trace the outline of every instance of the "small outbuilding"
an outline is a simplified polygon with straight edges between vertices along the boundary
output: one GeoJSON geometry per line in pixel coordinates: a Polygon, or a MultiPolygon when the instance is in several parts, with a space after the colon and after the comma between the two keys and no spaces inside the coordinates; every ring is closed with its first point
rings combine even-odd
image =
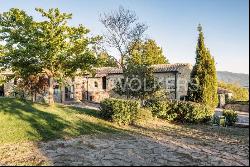
{"type": "Polygon", "coordinates": [[[219,87],[218,86],[218,90],[217,90],[219,102],[218,107],[221,108],[225,106],[226,102],[230,100],[231,98],[232,100],[233,93],[229,90],[219,87]]]}

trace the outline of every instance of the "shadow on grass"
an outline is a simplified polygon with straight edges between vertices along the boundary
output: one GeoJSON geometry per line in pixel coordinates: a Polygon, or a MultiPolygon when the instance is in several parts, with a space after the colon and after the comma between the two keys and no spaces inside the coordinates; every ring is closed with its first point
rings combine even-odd
{"type": "Polygon", "coordinates": [[[71,113],[84,114],[88,115],[89,116],[97,118],[101,118],[99,114],[99,111],[98,110],[90,109],[85,109],[77,107],[71,106],[58,105],[57,107],[64,110],[65,110],[66,108],[67,112],[71,113]]]}
{"type": "MultiPolygon", "coordinates": [[[[56,139],[60,138],[71,137],[80,135],[84,134],[101,133],[112,133],[119,132],[119,130],[109,125],[104,123],[100,124],[83,119],[79,118],[74,118],[70,121],[59,115],[54,113],[48,110],[49,109],[48,105],[38,104],[47,109],[46,112],[33,107],[33,103],[14,99],[6,98],[0,98],[0,113],[8,114],[12,116],[12,121],[19,120],[25,121],[31,126],[32,130],[25,132],[29,135],[29,139],[31,138],[40,141],[40,140],[44,141],[56,139]]],[[[55,106],[59,109],[66,110],[63,112],[68,112],[71,114],[79,114],[88,115],[97,118],[98,114],[96,110],[81,109],[73,107],[68,108],[63,106],[55,106]]],[[[12,124],[15,125],[15,122],[12,124]]]]}

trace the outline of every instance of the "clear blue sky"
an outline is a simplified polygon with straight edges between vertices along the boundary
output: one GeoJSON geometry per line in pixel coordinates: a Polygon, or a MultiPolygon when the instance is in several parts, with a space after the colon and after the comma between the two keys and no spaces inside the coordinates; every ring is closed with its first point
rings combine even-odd
{"type": "Polygon", "coordinates": [[[33,16],[38,17],[34,10],[35,7],[41,7],[47,9],[57,7],[63,11],[73,13],[73,18],[70,24],[75,25],[82,24],[89,28],[93,34],[101,34],[104,30],[99,20],[99,14],[105,12],[116,9],[121,5],[136,12],[141,22],[146,23],[149,27],[147,33],[148,37],[155,39],[159,45],[163,48],[165,54],[172,64],[180,62],[193,64],[195,60],[195,50],[197,39],[197,33],[196,28],[199,22],[202,24],[205,35],[205,41],[212,54],[215,58],[217,65],[217,70],[225,70],[234,72],[249,73],[249,4],[248,0],[59,0],[42,0],[38,1],[32,0],[0,0],[0,11],[1,13],[14,7],[23,9],[33,16]]]}

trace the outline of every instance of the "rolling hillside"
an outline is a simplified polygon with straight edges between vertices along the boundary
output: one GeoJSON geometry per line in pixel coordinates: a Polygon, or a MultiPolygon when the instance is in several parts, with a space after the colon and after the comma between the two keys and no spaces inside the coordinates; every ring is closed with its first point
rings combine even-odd
{"type": "Polygon", "coordinates": [[[217,74],[218,80],[221,81],[227,82],[230,83],[237,83],[244,87],[250,88],[249,87],[249,74],[235,73],[224,71],[218,71],[217,74]]]}

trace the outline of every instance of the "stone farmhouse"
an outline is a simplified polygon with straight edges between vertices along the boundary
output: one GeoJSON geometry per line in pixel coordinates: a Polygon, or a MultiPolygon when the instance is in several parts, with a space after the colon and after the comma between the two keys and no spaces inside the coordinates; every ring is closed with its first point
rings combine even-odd
{"type": "MultiPolygon", "coordinates": [[[[114,93],[113,89],[116,85],[119,80],[123,78],[123,73],[121,68],[107,67],[100,68],[96,68],[94,75],[90,74],[82,76],[78,76],[73,79],[67,79],[66,85],[60,86],[55,81],[54,88],[54,99],[56,102],[63,103],[71,101],[89,101],[98,103],[102,100],[109,97],[117,97],[118,95],[114,93]]],[[[169,93],[169,98],[174,99],[183,99],[187,95],[188,83],[190,79],[190,74],[192,69],[192,65],[188,64],[179,64],[163,64],[153,65],[154,73],[155,78],[160,82],[163,88],[169,93]]],[[[0,96],[14,96],[15,94],[13,87],[15,87],[16,81],[12,80],[7,83],[0,85],[0,96]]],[[[43,95],[38,96],[36,100],[39,101],[47,98],[48,92],[43,95]]],[[[11,72],[4,72],[1,74],[3,76],[12,75],[11,72]]]]}
{"type": "MultiPolygon", "coordinates": [[[[162,86],[169,94],[169,98],[174,99],[179,99],[187,95],[188,84],[192,67],[190,64],[160,64],[156,65],[153,65],[154,73],[155,78],[160,82],[162,86]]],[[[87,100],[97,102],[99,102],[105,98],[110,97],[117,97],[117,95],[112,91],[115,86],[119,80],[123,78],[122,68],[103,67],[96,69],[96,75],[92,76],[85,76],[85,80],[84,89],[85,93],[83,97],[87,100]]]]}

